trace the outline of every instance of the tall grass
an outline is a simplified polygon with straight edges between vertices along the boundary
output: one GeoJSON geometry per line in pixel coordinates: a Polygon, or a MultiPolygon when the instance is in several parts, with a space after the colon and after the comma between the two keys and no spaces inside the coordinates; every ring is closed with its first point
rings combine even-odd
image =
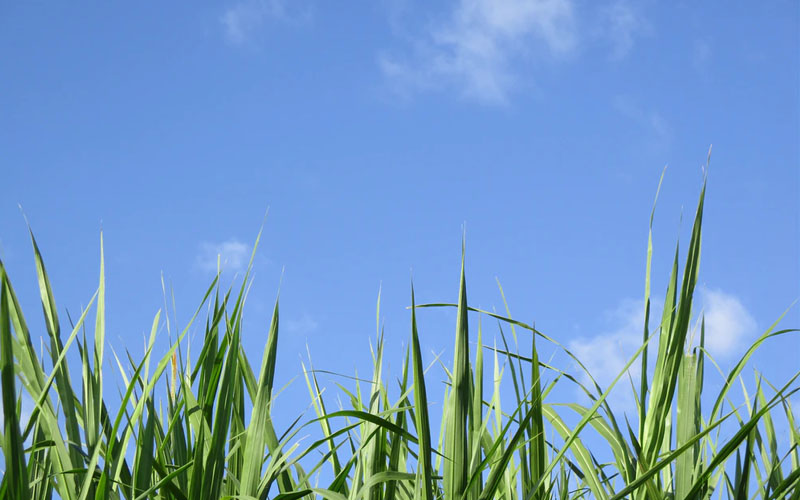
{"type": "Polygon", "coordinates": [[[651,321],[650,275],[653,238],[648,238],[645,286],[645,317],[640,348],[608,387],[601,387],[565,347],[532,326],[504,314],[475,309],[468,304],[463,252],[457,304],[416,304],[412,284],[410,296],[410,342],[397,381],[385,372],[382,330],[373,349],[373,372],[370,380],[355,379],[354,387],[340,386],[339,398],[349,404],[333,410],[312,366],[302,366],[313,414],[279,430],[272,420],[276,362],[280,332],[279,305],[276,301],[264,351],[257,373],[242,346],[242,322],[249,272],[238,287],[223,288],[217,275],[189,323],[160,357],[153,352],[162,319],[156,313],[143,359],[112,357],[123,383],[118,401],[106,397],[105,285],[102,250],[98,290],[73,325],[63,327],[39,248],[31,237],[48,342],[46,359],[34,349],[32,336],[4,265],[0,264],[0,331],[5,471],[0,489],[2,499],[240,499],[418,500],[474,500],[611,499],[800,498],[800,434],[788,398],[800,389],[797,374],[777,388],[758,375],[751,395],[742,381],[743,403],[734,404],[732,393],[754,352],[770,338],[798,332],[772,325],[743,353],[716,394],[708,394],[704,321],[700,323],[699,346],[691,346],[693,298],[699,271],[705,187],[703,183],[683,267],[676,249],[660,322],[651,321]],[[432,386],[421,350],[417,310],[432,307],[456,309],[453,365],[444,368],[447,382],[440,413],[433,414],[428,402],[432,386]],[[608,395],[636,363],[642,379],[633,389],[636,408],[634,424],[610,406],[608,395]],[[579,368],[575,374],[540,361],[537,343],[557,345],[579,368]],[[547,402],[555,386],[571,384],[586,394],[587,404],[547,402]],[[477,316],[497,323],[496,347],[483,343],[483,327],[469,321],[477,316]],[[194,328],[203,331],[202,346],[193,360],[186,351],[187,332],[194,328]],[[788,442],[780,442],[775,421],[783,419],[790,429],[788,442]],[[21,419],[21,394],[33,401],[33,413],[21,419]],[[70,350],[78,352],[80,363],[66,363],[70,350]],[[310,444],[298,438],[308,433],[316,437],[310,444]],[[94,335],[86,338],[93,317],[94,335]]]}

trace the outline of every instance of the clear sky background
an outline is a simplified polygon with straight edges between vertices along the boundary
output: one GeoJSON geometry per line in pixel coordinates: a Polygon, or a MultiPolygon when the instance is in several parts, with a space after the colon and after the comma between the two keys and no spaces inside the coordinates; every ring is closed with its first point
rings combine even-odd
{"type": "MultiPolygon", "coordinates": [[[[662,298],[676,240],[687,243],[709,144],[713,144],[698,302],[707,311],[711,350],[725,367],[800,295],[799,15],[797,2],[686,2],[546,0],[490,0],[339,2],[312,0],[245,0],[238,1],[145,4],[5,3],[0,9],[0,252],[37,335],[43,332],[33,261],[20,203],[36,234],[52,278],[58,306],[76,316],[97,287],[100,228],[105,234],[108,343],[138,352],[156,310],[163,306],[160,273],[174,286],[179,324],[185,324],[214,273],[215,254],[222,253],[229,277],[243,269],[264,214],[269,209],[254,269],[255,283],[246,308],[245,345],[258,361],[283,270],[278,384],[297,375],[308,342],[317,367],[351,374],[369,369],[369,339],[375,336],[375,303],[380,285],[391,367],[396,372],[409,331],[410,278],[413,270],[418,302],[456,301],[462,230],[466,224],[468,297],[475,307],[503,308],[494,278],[502,282],[513,314],[575,349],[602,380],[610,380],[640,336],[648,218],[661,171],[668,165],[655,220],[654,295],[662,298]]],[[[419,314],[423,349],[450,358],[455,326],[453,311],[428,311],[419,314]]],[[[798,336],[768,344],[753,365],[777,383],[797,369],[798,336]]],[[[300,380],[286,403],[293,415],[308,403],[300,380]]],[[[794,307],[783,325],[797,328],[800,316],[794,307]]],[[[491,342],[496,328],[487,321],[484,337],[491,342]]]]}

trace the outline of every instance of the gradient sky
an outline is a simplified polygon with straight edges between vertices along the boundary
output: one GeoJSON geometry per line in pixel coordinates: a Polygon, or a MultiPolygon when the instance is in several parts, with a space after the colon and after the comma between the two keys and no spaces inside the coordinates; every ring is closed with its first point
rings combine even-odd
{"type": "MultiPolygon", "coordinates": [[[[659,2],[556,0],[322,2],[318,0],[246,0],[238,1],[145,4],[5,3],[0,10],[0,253],[37,336],[43,331],[31,249],[20,204],[33,227],[48,266],[60,310],[76,316],[97,287],[100,228],[105,237],[108,342],[138,353],[156,310],[164,305],[160,273],[174,286],[178,323],[184,326],[214,273],[216,253],[222,253],[228,277],[242,270],[269,207],[254,268],[255,283],[246,308],[245,344],[259,360],[272,305],[280,283],[282,322],[277,383],[297,375],[308,344],[317,367],[347,373],[368,370],[379,286],[391,367],[396,373],[409,332],[410,279],[413,272],[418,302],[456,301],[462,229],[466,225],[468,298],[474,306],[503,309],[495,278],[502,283],[513,314],[574,348],[602,380],[610,380],[640,335],[648,218],[663,166],[668,165],[655,217],[653,294],[662,298],[677,238],[686,246],[709,147],[713,143],[698,303],[706,308],[713,350],[724,367],[800,295],[800,96],[800,16],[797,2],[659,2]]],[[[455,326],[453,311],[429,310],[419,313],[423,350],[450,355],[455,326]]],[[[777,382],[797,369],[798,336],[769,343],[752,365],[777,382]]],[[[291,411],[305,409],[307,398],[299,380],[297,400],[288,399],[291,411]]],[[[783,325],[798,327],[800,315],[794,307],[783,325]]],[[[486,321],[484,339],[495,336],[495,325],[486,321]]]]}

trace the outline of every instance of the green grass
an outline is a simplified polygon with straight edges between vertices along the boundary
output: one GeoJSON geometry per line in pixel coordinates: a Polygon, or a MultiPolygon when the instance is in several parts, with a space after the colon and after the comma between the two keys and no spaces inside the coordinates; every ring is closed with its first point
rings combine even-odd
{"type": "Polygon", "coordinates": [[[397,381],[385,373],[383,331],[379,329],[371,378],[340,386],[335,396],[323,390],[311,365],[302,368],[314,416],[299,418],[288,428],[276,428],[272,419],[280,325],[277,299],[258,373],[242,347],[242,321],[250,271],[237,288],[222,289],[218,275],[207,289],[196,313],[164,354],[154,354],[156,334],[163,322],[156,313],[143,359],[105,351],[105,289],[102,250],[98,291],[71,327],[63,329],[41,254],[31,233],[48,343],[46,357],[37,351],[5,267],[0,263],[0,333],[3,415],[2,445],[5,467],[0,493],[2,499],[248,499],[413,500],[611,499],[800,498],[800,434],[789,400],[800,388],[797,375],[775,387],[757,373],[755,389],[748,392],[742,373],[756,350],[774,336],[798,334],[796,329],[780,329],[778,320],[751,345],[723,378],[722,390],[711,395],[706,386],[708,354],[704,350],[705,325],[701,321],[698,346],[691,347],[693,300],[699,270],[705,188],[703,184],[683,266],[677,249],[660,321],[650,320],[652,236],[647,241],[644,321],[641,346],[609,387],[600,387],[577,359],[555,339],[504,313],[482,311],[468,306],[463,251],[457,304],[417,304],[410,286],[410,342],[397,381]],[[443,369],[447,382],[441,408],[429,405],[432,376],[422,356],[417,310],[432,307],[456,309],[453,364],[443,369]],[[641,368],[641,385],[632,388],[637,407],[634,422],[610,406],[608,395],[635,363],[641,368]],[[558,347],[580,370],[573,374],[540,361],[536,347],[543,342],[558,347]],[[588,404],[547,402],[553,388],[566,384],[585,392],[588,404]],[[119,398],[108,399],[102,360],[112,357],[123,383],[119,398]],[[204,332],[200,351],[189,361],[186,334],[193,328],[204,332]],[[483,323],[498,325],[492,345],[484,344],[483,323]],[[33,413],[21,419],[21,394],[34,402],[33,413]],[[775,425],[781,419],[789,428],[788,442],[780,442],[775,425]],[[346,401],[348,405],[331,411],[330,400],[346,401]],[[66,361],[77,352],[81,363],[66,361]],[[86,337],[94,316],[93,338],[86,337]],[[314,442],[299,439],[311,433],[314,442]]]}

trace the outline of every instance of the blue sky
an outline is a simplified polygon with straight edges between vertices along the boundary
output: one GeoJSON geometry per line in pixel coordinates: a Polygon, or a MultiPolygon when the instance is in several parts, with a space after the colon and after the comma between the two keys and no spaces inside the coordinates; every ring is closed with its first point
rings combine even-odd
{"type": "MultiPolygon", "coordinates": [[[[183,4],[5,4],[0,10],[0,193],[0,253],[30,318],[39,316],[34,268],[20,203],[39,239],[60,308],[75,315],[96,289],[100,228],[105,234],[109,343],[138,350],[157,309],[163,306],[160,273],[174,286],[179,324],[185,324],[211,278],[215,254],[222,253],[229,275],[241,270],[269,207],[248,306],[245,345],[259,358],[281,276],[282,334],[279,355],[279,383],[299,373],[307,342],[317,367],[348,373],[369,367],[368,339],[375,335],[375,303],[380,285],[388,346],[398,350],[408,339],[409,280],[413,269],[418,302],[456,300],[462,228],[466,224],[469,300],[482,308],[503,307],[494,279],[502,283],[514,314],[591,358],[601,378],[612,374],[640,323],[648,217],[662,168],[668,166],[655,221],[654,294],[662,297],[676,239],[686,244],[709,145],[713,143],[699,297],[716,329],[714,348],[725,366],[800,295],[799,13],[793,1],[712,3],[554,0],[325,2],[312,0],[247,0],[183,4]]],[[[795,336],[770,343],[753,365],[777,382],[794,370],[800,343],[795,336]]],[[[448,311],[426,311],[419,316],[424,351],[450,353],[455,317],[448,311]]],[[[800,325],[797,307],[784,325],[800,325]]],[[[296,408],[306,407],[300,385],[296,408]]]]}

